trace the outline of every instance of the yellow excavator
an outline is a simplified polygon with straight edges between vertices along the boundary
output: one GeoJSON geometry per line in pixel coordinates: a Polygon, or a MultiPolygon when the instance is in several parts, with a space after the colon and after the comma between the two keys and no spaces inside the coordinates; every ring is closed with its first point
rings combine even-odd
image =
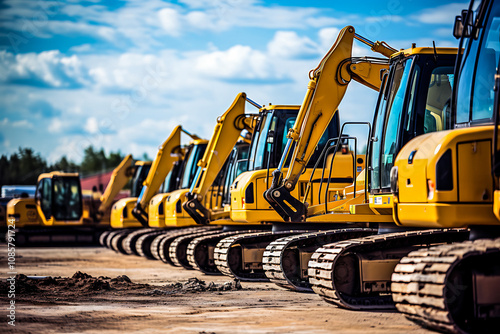
{"type": "Polygon", "coordinates": [[[111,213],[111,227],[117,230],[109,234],[106,241],[107,246],[119,252],[126,254],[136,254],[135,243],[141,234],[148,232],[151,229],[146,229],[148,218],[148,204],[150,200],[158,191],[163,184],[166,185],[166,192],[176,188],[178,175],[182,169],[182,161],[185,151],[181,146],[181,133],[187,134],[193,140],[193,147],[203,149],[204,141],[197,136],[186,131],[181,126],[177,126],[173,130],[169,137],[163,142],[159,149],[155,158],[147,172],[144,178],[140,180],[141,187],[136,189],[137,191],[133,192],[131,197],[120,200],[113,206],[111,213]]]}
{"type": "MultiPolygon", "coordinates": [[[[217,123],[204,155],[197,163],[197,171],[188,188],[188,184],[175,191],[165,195],[159,195],[150,202],[151,217],[148,225],[158,227],[184,227],[200,225],[225,225],[226,231],[231,223],[228,212],[224,208],[228,203],[229,196],[228,187],[241,169],[243,160],[248,155],[248,138],[242,138],[252,133],[260,116],[256,114],[245,114],[245,105],[247,101],[255,106],[260,107],[243,93],[239,93],[227,111],[217,119],[217,123]]],[[[144,240],[141,252],[147,257],[155,258],[174,265],[182,265],[190,268],[185,247],[191,239],[212,233],[218,233],[222,227],[210,227],[185,229],[168,233],[153,233],[140,237],[144,240]]]]}
{"type": "MultiPolygon", "coordinates": [[[[281,149],[274,152],[276,164],[259,170],[245,173],[236,179],[231,192],[231,218],[235,221],[248,223],[255,222],[267,222],[273,224],[273,232],[260,233],[235,236],[221,240],[215,249],[215,262],[219,270],[225,274],[249,281],[267,280],[262,264],[265,247],[275,240],[306,232],[345,227],[363,227],[368,225],[345,224],[341,225],[304,223],[304,219],[295,218],[302,216],[295,202],[306,201],[312,206],[320,204],[325,196],[337,202],[339,206],[356,197],[357,189],[355,180],[364,169],[365,157],[357,155],[348,148],[348,136],[339,136],[340,129],[337,108],[345,93],[349,82],[353,79],[370,88],[377,90],[381,82],[381,71],[388,69],[388,59],[368,58],[351,58],[352,43],[355,35],[353,27],[347,27],[341,31],[337,40],[316,69],[310,72],[310,79],[304,101],[296,115],[278,140],[272,140],[281,143],[281,149]],[[291,176],[287,185],[294,184],[287,189],[287,195],[273,190],[280,202],[286,209],[282,210],[276,202],[262,196],[269,187],[270,176],[272,172],[273,178],[272,189],[276,189],[281,181],[281,174],[286,170],[291,176]],[[325,175],[324,171],[313,167],[321,161],[326,167],[327,174],[331,172],[328,185],[323,182],[325,175]],[[332,147],[337,149],[335,160],[330,152],[332,147]],[[314,192],[307,189],[307,184],[310,179],[314,192]],[[323,149],[330,151],[323,154],[323,149]]],[[[386,56],[396,51],[383,43],[372,43],[374,49],[386,56]]],[[[254,159],[261,159],[260,154],[256,154],[254,159]]]]}
{"type": "MultiPolygon", "coordinates": [[[[194,220],[199,223],[223,225],[223,229],[185,233],[179,236],[159,236],[153,243],[152,248],[164,262],[189,268],[196,268],[207,274],[216,274],[220,273],[215,263],[214,249],[216,244],[222,239],[257,231],[270,230],[272,225],[261,219],[255,219],[253,223],[234,221],[229,215],[232,210],[234,198],[228,198],[232,204],[223,201],[223,206],[216,210],[212,209],[207,213],[207,204],[203,205],[202,200],[208,200],[211,196],[198,196],[206,191],[209,177],[197,185],[193,184],[193,193],[189,194],[185,191],[171,194],[170,199],[166,200],[165,211],[166,221],[179,224],[190,224],[194,222],[184,211],[193,216],[194,220]],[[188,194],[188,199],[183,201],[181,197],[183,193],[188,194]]],[[[246,168],[257,172],[252,174],[260,181],[257,190],[265,190],[264,178],[270,179],[269,168],[276,168],[286,143],[286,134],[293,125],[300,106],[272,105],[261,107],[247,98],[250,103],[259,108],[259,115],[250,116],[254,123],[258,119],[254,129],[246,168]]],[[[226,117],[221,128],[227,127],[233,135],[219,136],[214,136],[221,145],[225,146],[226,141],[235,142],[242,126],[235,127],[226,117]]],[[[242,161],[235,164],[229,162],[225,168],[237,175],[241,170],[242,161]]],[[[328,135],[335,136],[338,132],[338,118],[335,118],[328,130],[328,135]]],[[[234,179],[226,177],[225,189],[234,179]]],[[[207,155],[200,164],[204,166],[210,155],[207,155]]],[[[207,164],[207,170],[216,168],[207,164]]],[[[265,213],[274,212],[266,207],[265,213]]],[[[225,153],[229,150],[231,146],[226,146],[225,153]]],[[[248,204],[252,204],[252,200],[248,197],[248,204]]],[[[243,102],[243,95],[239,99],[243,102]]],[[[280,219],[276,213],[276,219],[280,219]]],[[[327,143],[324,139],[322,144],[327,143]]]]}
{"type": "MultiPolygon", "coordinates": [[[[192,139],[188,146],[184,150],[184,158],[178,169],[173,169],[170,178],[175,177],[176,181],[173,187],[165,188],[165,192],[154,195],[149,202],[148,207],[148,228],[142,228],[127,235],[121,242],[121,249],[118,244],[118,250],[125,254],[152,257],[150,253],[150,247],[151,237],[164,233],[166,229],[176,229],[176,226],[158,226],[150,222],[157,221],[159,211],[163,213],[163,208],[159,207],[160,211],[154,210],[157,208],[152,209],[151,202],[154,203],[156,198],[161,198],[168,197],[174,191],[180,188],[184,187],[192,181],[196,172],[196,163],[204,153],[206,149],[208,141],[204,139],[192,139]]],[[[116,241],[120,244],[120,239],[116,241]]]]}
{"type": "MultiPolygon", "coordinates": [[[[354,221],[365,220],[378,229],[369,236],[359,237],[350,236],[341,241],[324,243],[314,236],[308,239],[320,247],[311,255],[299,249],[295,251],[304,256],[310,256],[307,272],[307,280],[286,281],[287,276],[298,277],[285,272],[285,280],[277,274],[296,269],[298,265],[290,266],[278,260],[278,256],[286,255],[286,248],[293,250],[288,246],[271,245],[268,264],[274,264],[274,268],[269,268],[269,276],[276,278],[277,283],[289,286],[307,284],[327,301],[348,309],[382,309],[394,307],[390,292],[392,271],[399,260],[411,251],[423,245],[457,242],[468,238],[468,232],[446,229],[424,230],[405,229],[397,226],[393,220],[394,197],[390,189],[390,172],[397,154],[411,139],[427,133],[443,130],[449,127],[447,108],[451,95],[455,59],[458,50],[454,48],[419,48],[414,46],[393,54],[390,59],[390,68],[383,77],[373,121],[374,134],[369,136],[366,190],[368,196],[363,203],[353,203],[343,215],[325,204],[323,210],[316,210],[311,206],[307,211],[306,222],[331,221],[354,221]],[[285,268],[276,268],[276,261],[282,264],[285,268]]],[[[351,232],[332,231],[334,234],[351,232]]]]}
{"type": "Polygon", "coordinates": [[[391,291],[397,308],[409,318],[427,328],[450,333],[496,333],[500,327],[500,233],[499,140],[500,76],[499,68],[500,50],[499,38],[500,30],[500,2],[484,0],[480,2],[472,1],[468,9],[455,19],[454,36],[461,39],[459,45],[464,51],[457,59],[449,119],[451,124],[450,130],[424,135],[409,142],[399,153],[391,170],[391,188],[395,200],[394,219],[398,225],[407,227],[444,228],[470,228],[470,240],[418,249],[410,253],[399,262],[392,276],[391,291]]]}
{"type": "Polygon", "coordinates": [[[96,243],[102,233],[109,229],[109,209],[117,193],[122,189],[126,182],[119,181],[123,179],[128,180],[132,161],[131,155],[125,157],[118,167],[113,171],[113,175],[104,193],[100,198],[100,203],[94,192],[86,193],[81,190],[80,182],[78,173],[53,172],[41,174],[38,179],[35,198],[20,198],[11,200],[7,206],[7,213],[9,220],[15,224],[16,242],[17,246],[26,245],[46,245],[92,243],[96,243]]]}

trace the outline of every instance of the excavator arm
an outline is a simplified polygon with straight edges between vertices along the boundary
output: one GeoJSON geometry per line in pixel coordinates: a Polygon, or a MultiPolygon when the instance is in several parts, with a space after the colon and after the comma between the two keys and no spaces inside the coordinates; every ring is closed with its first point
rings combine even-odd
{"type": "Polygon", "coordinates": [[[254,102],[247,98],[245,93],[239,93],[227,111],[217,119],[217,123],[204,155],[202,159],[198,162],[198,170],[190,190],[186,195],[187,200],[183,203],[183,207],[194,220],[199,224],[208,224],[210,220],[210,210],[203,206],[202,200],[210,188],[231,152],[241,134],[241,131],[245,130],[252,132],[256,125],[259,116],[255,114],[245,114],[245,102],[247,101],[257,106],[254,102]]]}
{"type": "Polygon", "coordinates": [[[146,179],[143,184],[143,187],[132,213],[143,226],[148,226],[148,217],[147,210],[149,202],[159,189],[166,177],[173,167],[174,163],[182,158],[181,141],[181,131],[187,134],[194,139],[200,139],[195,135],[191,134],[184,130],[183,130],[181,126],[176,126],[170,135],[160,147],[150,169],[146,179]]]}
{"type": "Polygon", "coordinates": [[[113,170],[111,178],[105,190],[100,199],[101,203],[98,209],[98,215],[100,216],[104,215],[104,213],[111,205],[113,201],[116,196],[120,191],[127,183],[133,174],[133,162],[132,155],[127,155],[117,167],[113,170]]]}
{"type": "Polygon", "coordinates": [[[288,141],[278,167],[273,173],[273,180],[270,188],[264,193],[264,197],[279,214],[287,221],[304,221],[306,213],[306,205],[289,194],[295,187],[301,174],[309,161],[321,137],[328,126],[345,94],[348,84],[354,80],[368,87],[378,91],[381,84],[381,71],[389,69],[389,60],[368,57],[356,58],[351,57],[354,37],[365,43],[371,43],[372,49],[386,56],[397,51],[379,42],[373,43],[356,34],[352,26],[348,26],[342,29],[334,45],[321,61],[317,68],[310,72],[310,78],[305,97],[298,114],[296,122],[287,135],[288,141]],[[283,178],[282,169],[294,143],[296,143],[286,177],[283,178]]]}

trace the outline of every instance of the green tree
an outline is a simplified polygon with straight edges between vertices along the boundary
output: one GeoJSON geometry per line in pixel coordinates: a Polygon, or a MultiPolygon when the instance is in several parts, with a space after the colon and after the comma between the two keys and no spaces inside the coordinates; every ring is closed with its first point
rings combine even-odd
{"type": "Polygon", "coordinates": [[[84,157],[80,166],[80,170],[84,175],[93,173],[106,171],[114,168],[123,160],[124,156],[119,152],[110,152],[109,157],[107,157],[103,149],[97,150],[92,146],[88,146],[84,151],[84,157]]]}
{"type": "Polygon", "coordinates": [[[8,157],[4,155],[0,158],[0,185],[33,185],[37,183],[38,175],[48,170],[47,163],[40,155],[35,153],[31,148],[19,148],[18,152],[13,154],[8,157]]]}
{"type": "Polygon", "coordinates": [[[66,156],[63,156],[60,160],[53,164],[50,168],[50,170],[54,171],[73,172],[79,172],[80,170],[80,166],[70,160],[68,160],[66,156]]]}

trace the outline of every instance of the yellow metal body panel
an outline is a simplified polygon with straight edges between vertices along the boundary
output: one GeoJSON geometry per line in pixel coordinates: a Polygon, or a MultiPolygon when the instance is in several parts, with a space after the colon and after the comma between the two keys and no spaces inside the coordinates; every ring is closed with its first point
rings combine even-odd
{"type": "Polygon", "coordinates": [[[493,191],[493,185],[491,175],[491,140],[477,141],[458,144],[458,164],[459,168],[458,181],[459,189],[467,190],[459,192],[459,202],[471,202],[480,203],[491,202],[493,191]],[[473,163],[477,161],[481,163],[473,163]]]}
{"type": "Polygon", "coordinates": [[[189,191],[189,189],[180,189],[169,193],[167,195],[164,199],[165,221],[165,226],[175,226],[180,227],[197,225],[196,223],[182,207],[182,203],[186,200],[186,195],[189,191]],[[180,212],[176,212],[178,208],[180,208],[180,212]]]}
{"type": "MultiPolygon", "coordinates": [[[[253,224],[257,224],[261,222],[285,222],[277,212],[273,210],[269,203],[264,199],[263,194],[269,187],[274,169],[269,169],[269,178],[267,178],[267,169],[252,171],[242,173],[236,178],[231,187],[231,219],[236,222],[244,222],[253,224]],[[245,199],[245,191],[251,183],[254,187],[254,203],[249,203],[245,199]]],[[[308,168],[300,177],[298,185],[291,193],[297,199],[304,200],[305,192],[305,186],[299,186],[303,181],[305,185],[309,180],[312,172],[312,168],[308,168]]],[[[334,168],[335,173],[331,177],[345,177],[352,176],[352,155],[339,155],[339,158],[346,159],[350,161],[348,169],[338,169],[334,168]]],[[[315,183],[309,192],[306,202],[315,205],[319,203],[318,193],[319,183],[315,183]]],[[[334,190],[343,190],[342,184],[331,183],[329,189],[334,190]]],[[[316,170],[314,174],[313,180],[320,180],[321,176],[322,170],[316,170]]],[[[320,195],[323,200],[324,197],[324,191],[320,195]]],[[[286,174],[286,168],[282,170],[286,174]]],[[[326,184],[322,188],[326,190],[326,184]]]]}
{"type": "Polygon", "coordinates": [[[164,203],[165,199],[170,195],[166,193],[162,193],[154,196],[149,203],[148,218],[148,225],[151,227],[165,227],[165,218],[164,203]]]}
{"type": "Polygon", "coordinates": [[[51,178],[55,176],[62,177],[79,177],[79,174],[77,173],[69,173],[57,171],[51,171],[53,172],[44,173],[40,174],[37,181],[39,182],[41,180],[45,178],[51,178]]]}
{"type": "Polygon", "coordinates": [[[14,219],[16,228],[28,226],[41,226],[42,224],[40,217],[38,216],[38,212],[36,208],[36,203],[34,198],[19,198],[17,199],[13,199],[8,202],[6,210],[7,214],[7,219],[14,219]]]}
{"type": "Polygon", "coordinates": [[[494,213],[491,167],[491,139],[493,135],[493,126],[478,126],[444,131],[423,135],[411,141],[402,149],[397,158],[395,164],[398,168],[399,197],[395,213],[395,219],[398,224],[406,226],[417,226],[437,228],[462,227],[473,225],[496,225],[500,224],[494,213]],[[439,160],[448,150],[451,152],[452,190],[429,189],[430,185],[436,185],[436,166],[439,160]],[[413,165],[408,163],[408,156],[414,151],[413,165]],[[405,186],[407,179],[411,179],[412,188],[405,186]],[[415,199],[421,200],[425,195],[426,201],[418,203],[415,199]]]}
{"type": "Polygon", "coordinates": [[[446,203],[407,203],[401,204],[397,203],[395,209],[397,216],[397,224],[412,227],[441,228],[463,228],[472,225],[499,225],[498,221],[492,210],[492,204],[464,204],[454,203],[450,204],[446,203]]]}
{"type": "Polygon", "coordinates": [[[397,52],[391,55],[391,58],[393,58],[401,55],[402,54],[406,57],[414,55],[423,54],[429,54],[433,55],[437,49],[437,54],[445,54],[456,55],[457,53],[457,48],[452,48],[440,47],[435,49],[432,47],[414,47],[412,48],[404,49],[397,52]]]}
{"type": "Polygon", "coordinates": [[[369,208],[377,214],[390,216],[393,214],[394,202],[393,196],[392,194],[388,194],[374,195],[370,194],[369,197],[369,208]]]}
{"type": "Polygon", "coordinates": [[[493,210],[496,217],[500,220],[500,191],[498,190],[497,189],[494,193],[493,198],[493,210]]]}
{"type": "Polygon", "coordinates": [[[131,197],[118,200],[112,207],[110,220],[110,224],[112,228],[127,228],[142,227],[139,221],[132,215],[132,211],[137,201],[137,197],[131,197]],[[126,210],[126,216],[122,213],[126,210]]]}

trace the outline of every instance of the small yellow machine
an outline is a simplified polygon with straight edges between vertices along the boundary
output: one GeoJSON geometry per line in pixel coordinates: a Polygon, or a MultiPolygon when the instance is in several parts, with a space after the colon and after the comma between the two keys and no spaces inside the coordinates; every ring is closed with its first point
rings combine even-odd
{"type": "Polygon", "coordinates": [[[53,172],[41,174],[38,179],[35,199],[29,198],[21,198],[12,200],[8,203],[7,216],[16,223],[18,239],[18,245],[24,244],[63,243],[94,243],[101,233],[105,233],[109,225],[109,210],[114,198],[129,180],[132,174],[132,157],[128,154],[114,171],[110,181],[101,197],[93,192],[85,192],[81,190],[79,177],[78,173],[53,172]]]}
{"type": "Polygon", "coordinates": [[[11,200],[7,206],[7,214],[10,225],[15,224],[15,239],[18,246],[50,243],[54,245],[69,243],[74,244],[95,242],[98,231],[96,222],[82,219],[83,213],[83,203],[79,177],[78,173],[51,172],[42,174],[38,178],[35,198],[21,198],[11,200]]]}

